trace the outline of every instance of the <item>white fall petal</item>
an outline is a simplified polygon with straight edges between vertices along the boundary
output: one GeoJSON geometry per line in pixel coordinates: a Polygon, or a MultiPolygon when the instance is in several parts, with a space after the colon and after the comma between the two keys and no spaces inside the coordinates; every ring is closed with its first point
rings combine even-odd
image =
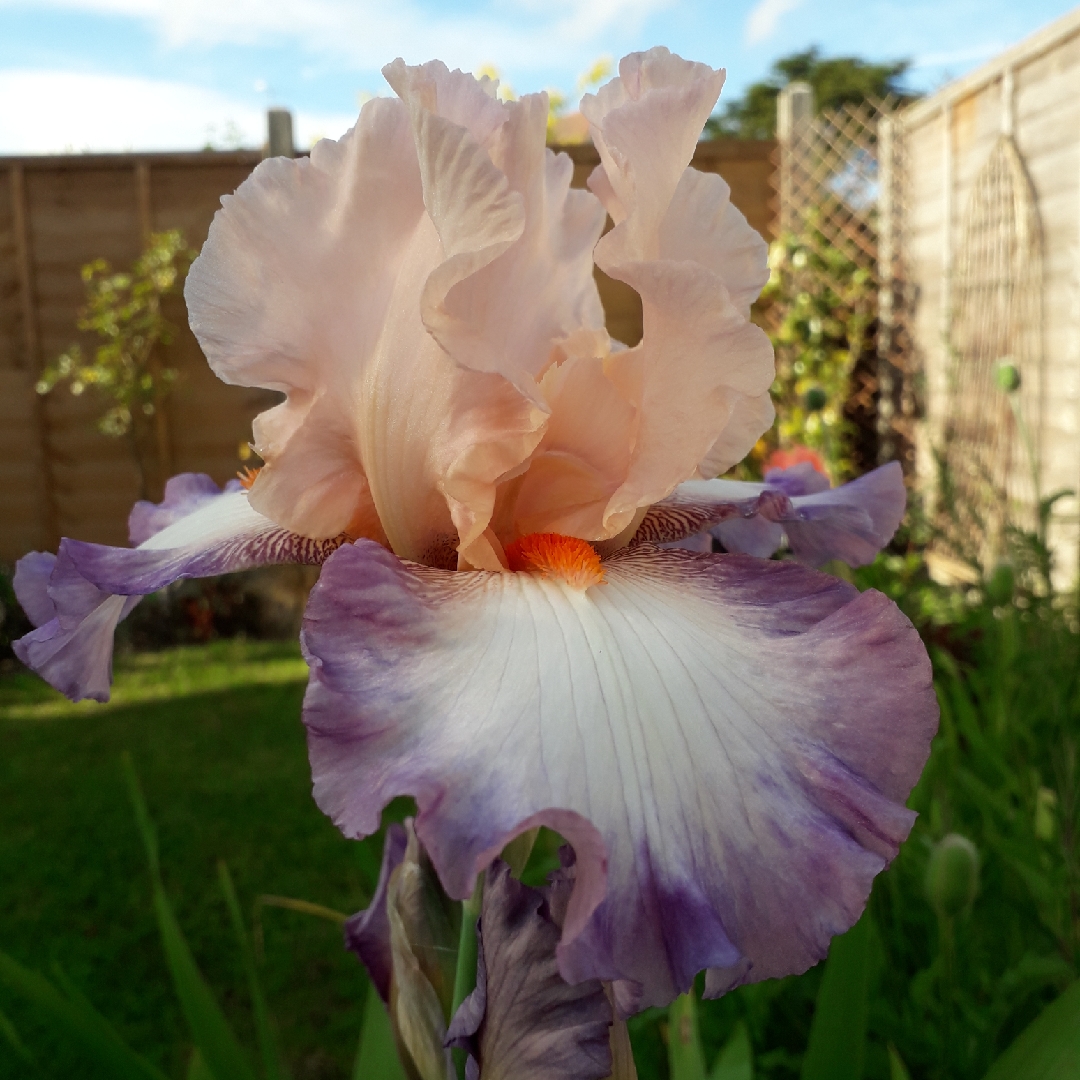
{"type": "Polygon", "coordinates": [[[516,832],[543,823],[562,833],[577,848],[579,877],[559,954],[565,978],[617,980],[623,1011],[669,1002],[705,967],[717,992],[739,982],[802,971],[825,955],[830,938],[854,923],[875,876],[895,854],[914,817],[902,804],[925,760],[937,717],[928,661],[916,631],[888,599],[792,564],[641,548],[606,562],[606,581],[584,591],[529,573],[444,572],[406,565],[372,543],[342,547],[326,564],[304,620],[303,643],[313,671],[305,707],[317,802],[349,836],[375,831],[382,808],[395,795],[414,795],[420,810],[416,828],[451,896],[468,896],[476,873],[516,832]]]}

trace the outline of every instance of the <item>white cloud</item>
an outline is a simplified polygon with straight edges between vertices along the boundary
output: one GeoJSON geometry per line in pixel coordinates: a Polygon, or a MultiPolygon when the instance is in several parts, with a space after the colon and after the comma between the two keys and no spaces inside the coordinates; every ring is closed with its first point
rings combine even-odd
{"type": "Polygon", "coordinates": [[[974,62],[987,60],[1008,48],[1009,42],[998,41],[974,46],[969,46],[949,51],[919,55],[911,66],[915,69],[945,67],[951,67],[961,65],[967,66],[974,62]]]}
{"type": "Polygon", "coordinates": [[[760,44],[772,37],[779,21],[784,15],[800,6],[803,0],[760,0],[748,14],[745,25],[745,39],[747,44],[752,45],[760,44]]]}
{"type": "MultiPolygon", "coordinates": [[[[175,150],[199,149],[207,145],[259,147],[265,140],[265,115],[259,107],[207,89],[176,82],[60,71],[0,69],[0,100],[10,104],[0,111],[0,154],[25,154],[76,151],[175,150]]],[[[340,137],[356,119],[354,115],[299,113],[295,117],[295,139],[299,147],[308,147],[316,137],[340,137]]]]}
{"type": "MultiPolygon", "coordinates": [[[[148,24],[166,45],[299,43],[313,52],[338,56],[362,70],[377,69],[400,53],[412,62],[438,56],[451,65],[471,70],[488,61],[519,72],[548,68],[557,53],[584,67],[609,36],[631,34],[650,15],[669,6],[676,0],[557,0],[539,6],[530,0],[504,0],[477,14],[441,13],[426,10],[415,0],[251,0],[34,0],[35,11],[43,7],[133,18],[148,24]]],[[[29,0],[0,0],[0,7],[28,6],[29,0]]]]}

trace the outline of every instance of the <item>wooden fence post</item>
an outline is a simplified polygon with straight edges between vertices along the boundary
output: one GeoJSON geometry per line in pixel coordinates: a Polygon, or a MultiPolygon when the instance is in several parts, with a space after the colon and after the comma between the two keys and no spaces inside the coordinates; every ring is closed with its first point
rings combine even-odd
{"type": "Polygon", "coordinates": [[[135,179],[137,208],[141,246],[145,249],[148,245],[150,236],[153,231],[153,225],[150,164],[144,160],[140,160],[135,163],[135,179]]]}
{"type": "Polygon", "coordinates": [[[797,212],[795,204],[799,185],[798,177],[799,143],[814,114],[813,89],[806,82],[792,82],[781,90],[777,102],[778,138],[780,154],[780,195],[778,235],[796,230],[800,216],[797,212]]]}
{"type": "Polygon", "coordinates": [[[293,138],[292,114],[289,110],[281,108],[270,108],[267,115],[268,127],[268,147],[267,156],[272,157],[280,156],[295,157],[295,148],[293,138]]]}

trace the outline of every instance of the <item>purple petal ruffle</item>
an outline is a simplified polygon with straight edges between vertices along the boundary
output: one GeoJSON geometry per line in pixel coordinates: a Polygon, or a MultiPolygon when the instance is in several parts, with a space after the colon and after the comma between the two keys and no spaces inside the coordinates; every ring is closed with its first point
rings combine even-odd
{"type": "Polygon", "coordinates": [[[301,640],[312,671],[304,706],[316,800],[349,837],[375,831],[383,805],[398,794],[414,794],[420,810],[415,827],[450,895],[462,898],[509,838],[539,823],[558,830],[575,847],[578,873],[557,958],[566,980],[613,979],[621,1012],[669,1002],[705,967],[712,993],[742,982],[803,971],[825,955],[830,938],[855,923],[875,876],[895,854],[914,817],[902,804],[925,762],[938,714],[925,649],[912,626],[889,599],[795,564],[639,547],[606,561],[606,581],[584,593],[536,575],[441,571],[407,565],[370,541],[342,546],[328,561],[309,603],[301,640]]]}
{"type": "Polygon", "coordinates": [[[157,508],[141,503],[132,514],[131,528],[133,535],[149,534],[138,548],[116,548],[64,538],[56,556],[34,552],[18,561],[15,578],[16,594],[37,629],[12,644],[17,657],[72,700],[108,700],[111,681],[113,632],[142,597],[180,579],[215,575],[276,563],[321,563],[343,540],[311,540],[283,530],[249,506],[246,492],[230,484],[224,491],[208,492],[208,478],[192,474],[171,479],[164,504],[157,508]]]}
{"type": "Polygon", "coordinates": [[[866,565],[889,543],[901,521],[906,505],[906,492],[899,463],[891,462],[837,488],[829,488],[827,479],[805,462],[784,470],[770,470],[762,483],[719,480],[685,482],[668,498],[650,508],[635,535],[633,543],[673,544],[701,551],[701,535],[706,532],[720,540],[727,551],[766,558],[779,549],[785,536],[796,560],[816,567],[835,558],[854,566],[866,565]]]}
{"type": "Polygon", "coordinates": [[[129,515],[128,524],[130,544],[138,546],[182,518],[187,516],[208,500],[227,492],[240,491],[242,486],[238,480],[229,480],[222,490],[208,474],[198,473],[184,473],[171,478],[166,482],[163,501],[157,504],[143,499],[135,503],[129,515]]]}

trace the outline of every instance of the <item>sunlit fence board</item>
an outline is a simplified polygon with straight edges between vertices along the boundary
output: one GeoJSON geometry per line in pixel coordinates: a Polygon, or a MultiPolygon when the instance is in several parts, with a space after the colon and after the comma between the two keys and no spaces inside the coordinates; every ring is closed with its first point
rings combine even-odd
{"type": "MultiPolygon", "coordinates": [[[[903,119],[908,164],[905,256],[909,286],[915,302],[911,336],[925,375],[927,421],[920,434],[920,466],[927,474],[950,407],[950,381],[955,359],[948,346],[954,265],[965,213],[975,182],[1001,136],[1011,134],[1029,181],[1041,227],[1041,350],[1038,369],[1025,371],[1022,399],[1025,418],[1032,431],[1042,496],[1064,488],[1080,492],[1080,12],[1073,12],[975,71],[908,109],[903,119]]],[[[1058,504],[1050,532],[1062,584],[1075,580],[1080,550],[1080,504],[1071,497],[1058,504]]],[[[1029,471],[1029,455],[1021,454],[1013,467],[1029,471]]]]}

